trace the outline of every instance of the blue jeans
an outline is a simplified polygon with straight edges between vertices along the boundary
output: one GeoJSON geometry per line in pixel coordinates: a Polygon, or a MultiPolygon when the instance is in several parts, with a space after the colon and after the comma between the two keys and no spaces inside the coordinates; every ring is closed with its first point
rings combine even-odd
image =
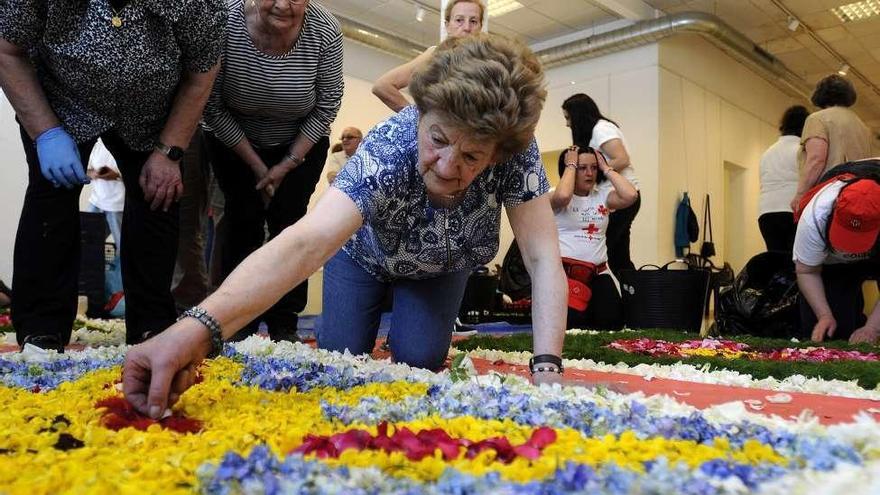
{"type": "Polygon", "coordinates": [[[116,254],[119,255],[121,243],[121,236],[123,212],[117,212],[102,210],[93,204],[89,203],[86,211],[92,213],[104,213],[106,218],[107,223],[116,248],[116,254]]]}
{"type": "Polygon", "coordinates": [[[393,307],[391,327],[389,332],[391,352],[395,361],[422,368],[436,369],[442,366],[447,356],[454,324],[470,272],[466,271],[439,274],[434,278],[418,280],[400,279],[389,282],[379,281],[361,267],[343,250],[339,250],[324,266],[322,324],[317,332],[318,346],[323,349],[341,351],[347,349],[353,354],[371,353],[375,345],[381,314],[381,303],[389,286],[393,292],[393,307]]]}

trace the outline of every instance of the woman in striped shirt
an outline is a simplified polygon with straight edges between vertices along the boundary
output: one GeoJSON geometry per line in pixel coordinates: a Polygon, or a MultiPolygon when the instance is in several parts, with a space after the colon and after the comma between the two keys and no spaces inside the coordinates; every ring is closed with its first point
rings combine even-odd
{"type": "MultiPolygon", "coordinates": [[[[221,264],[224,278],[246,257],[264,243],[264,223],[268,224],[269,236],[274,237],[303,216],[321,173],[329,145],[329,127],[337,115],[343,92],[342,68],[343,54],[342,36],[338,22],[325,8],[308,0],[234,0],[229,3],[228,31],[222,67],[204,114],[207,149],[219,184],[226,198],[226,215],[232,235],[228,236],[221,264]]],[[[271,337],[276,340],[294,340],[297,324],[297,313],[306,306],[307,284],[303,282],[285,295],[274,306],[243,329],[243,335],[253,333],[261,320],[266,322],[271,337]]]]}

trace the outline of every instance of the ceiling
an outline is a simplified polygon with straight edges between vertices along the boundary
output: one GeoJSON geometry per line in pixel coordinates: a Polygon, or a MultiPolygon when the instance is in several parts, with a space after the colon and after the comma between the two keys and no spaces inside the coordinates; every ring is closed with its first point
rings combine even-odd
{"type": "MultiPolygon", "coordinates": [[[[851,68],[849,76],[856,86],[859,96],[857,110],[871,127],[880,130],[880,95],[858,77],[857,71],[876,88],[880,88],[880,15],[864,20],[844,23],[831,12],[831,8],[850,3],[855,0],[518,0],[524,7],[489,20],[490,31],[518,37],[533,45],[545,46],[553,40],[588,36],[595,29],[620,20],[635,21],[652,18],[657,15],[689,11],[707,12],[716,15],[782,61],[788,68],[812,85],[824,76],[837,71],[845,61],[851,68]],[[790,19],[786,9],[801,22],[794,32],[788,28],[790,19]],[[844,60],[829,52],[828,48],[836,52],[844,60]]],[[[436,44],[439,32],[439,0],[318,0],[334,13],[425,46],[436,44]],[[416,21],[416,12],[421,5],[425,10],[423,21],[416,21]]]]}

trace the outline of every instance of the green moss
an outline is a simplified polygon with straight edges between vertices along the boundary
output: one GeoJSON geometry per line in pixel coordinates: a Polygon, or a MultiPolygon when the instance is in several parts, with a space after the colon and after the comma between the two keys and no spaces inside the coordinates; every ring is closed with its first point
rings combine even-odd
{"type": "MultiPolygon", "coordinates": [[[[771,377],[781,379],[794,375],[826,379],[857,380],[859,385],[868,389],[875,389],[880,381],[880,362],[836,361],[822,363],[737,359],[695,356],[690,358],[654,357],[615,350],[605,347],[615,340],[644,337],[675,342],[698,338],[695,334],[669,330],[644,330],[637,333],[610,333],[571,335],[566,336],[562,357],[569,359],[589,359],[610,364],[623,363],[632,366],[640,364],[672,364],[680,362],[696,366],[709,365],[710,369],[727,369],[750,375],[756,379],[771,377]]],[[[463,351],[481,348],[508,351],[532,351],[532,334],[517,334],[504,337],[479,336],[455,343],[455,347],[463,351]]],[[[768,351],[786,347],[801,348],[816,346],[811,342],[793,342],[782,339],[769,339],[745,336],[737,336],[730,339],[748,344],[755,351],[768,351]]],[[[830,341],[821,344],[828,348],[878,352],[878,347],[864,344],[853,346],[844,341],[830,341]]]]}

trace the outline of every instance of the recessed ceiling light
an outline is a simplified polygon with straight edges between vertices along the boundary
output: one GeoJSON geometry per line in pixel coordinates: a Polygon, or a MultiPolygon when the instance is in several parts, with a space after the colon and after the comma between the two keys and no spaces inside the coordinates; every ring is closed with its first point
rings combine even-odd
{"type": "Polygon", "coordinates": [[[494,17],[500,16],[518,9],[523,8],[522,4],[515,0],[489,0],[488,4],[489,16],[494,17]]]}
{"type": "Polygon", "coordinates": [[[880,15],[880,1],[876,0],[864,0],[852,3],[830,9],[842,22],[849,22],[856,21],[879,15],[880,15]]]}
{"type": "Polygon", "coordinates": [[[423,7],[419,6],[418,6],[416,10],[416,12],[415,17],[418,22],[423,22],[425,18],[426,12],[426,11],[423,7]]]}
{"type": "Polygon", "coordinates": [[[846,76],[847,75],[849,70],[850,70],[850,66],[848,64],[844,63],[845,64],[842,64],[838,71],[838,74],[842,76],[846,76]]]}

